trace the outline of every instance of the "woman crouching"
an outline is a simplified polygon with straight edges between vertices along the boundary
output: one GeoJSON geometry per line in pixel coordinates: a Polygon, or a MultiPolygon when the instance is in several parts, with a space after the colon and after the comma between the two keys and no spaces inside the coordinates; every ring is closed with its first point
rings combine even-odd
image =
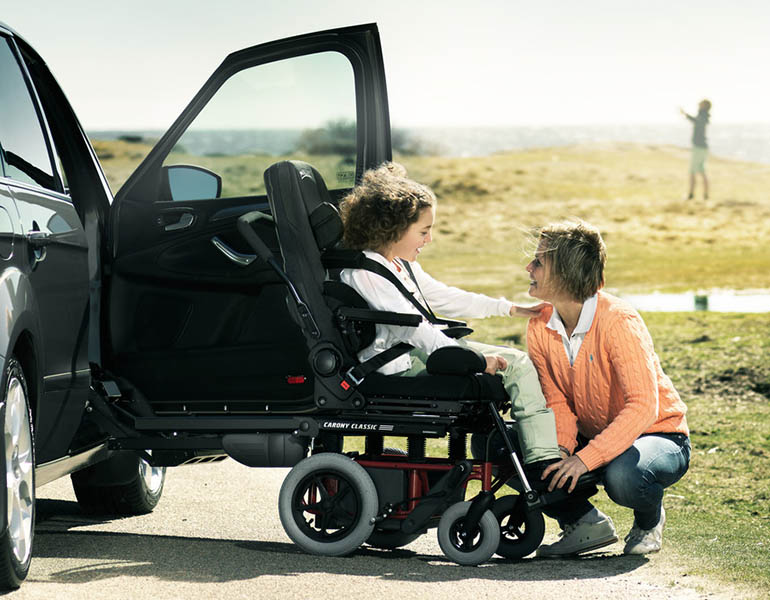
{"type": "MultiPolygon", "coordinates": [[[[549,489],[565,487],[572,492],[580,475],[606,465],[602,479],[607,493],[614,502],[634,510],[634,525],[625,539],[624,554],[643,554],[660,550],[666,516],[662,504],[664,489],[679,480],[689,468],[690,444],[684,405],[668,376],[663,372],[650,335],[640,315],[626,302],[602,291],[607,250],[598,230],[588,224],[567,222],[546,226],[540,233],[534,259],[526,266],[530,277],[529,294],[554,305],[530,320],[527,337],[529,354],[537,370],[546,400],[556,417],[558,442],[565,459],[544,469],[543,478],[549,479],[549,489]]],[[[618,540],[611,520],[587,500],[596,491],[595,487],[586,491],[579,488],[569,499],[544,511],[563,527],[559,542],[539,547],[537,556],[559,556],[576,554],[611,544],[618,540]]]]}

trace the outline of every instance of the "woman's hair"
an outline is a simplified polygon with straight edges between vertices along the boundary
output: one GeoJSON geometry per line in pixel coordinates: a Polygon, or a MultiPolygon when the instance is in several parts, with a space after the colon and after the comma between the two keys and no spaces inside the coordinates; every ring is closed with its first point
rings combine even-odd
{"type": "Polygon", "coordinates": [[[436,198],[431,189],[406,177],[406,169],[398,163],[385,163],[379,167],[365,172],[361,181],[340,203],[340,212],[344,225],[344,242],[347,247],[360,250],[367,249],[379,251],[396,242],[405,234],[410,225],[418,221],[422,210],[435,206],[436,198]]]}
{"type": "Polygon", "coordinates": [[[544,265],[555,287],[577,301],[582,302],[594,295],[604,284],[604,269],[606,262],[606,247],[598,229],[588,223],[580,221],[566,221],[547,225],[539,233],[539,248],[543,253],[544,265]]]}

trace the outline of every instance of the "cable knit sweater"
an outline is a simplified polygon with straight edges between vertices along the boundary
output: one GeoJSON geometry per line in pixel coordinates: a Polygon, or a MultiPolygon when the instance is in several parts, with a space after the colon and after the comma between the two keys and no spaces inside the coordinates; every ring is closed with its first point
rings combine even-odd
{"type": "Polygon", "coordinates": [[[556,418],[558,443],[572,453],[577,445],[577,433],[582,434],[591,441],[576,454],[592,470],[607,463],[630,447],[641,434],[660,432],[689,434],[685,416],[686,408],[668,376],[663,372],[650,335],[640,315],[625,301],[599,291],[596,314],[573,365],[569,363],[560,334],[546,327],[553,309],[549,308],[530,320],[527,335],[529,354],[538,372],[544,395],[556,418]]]}

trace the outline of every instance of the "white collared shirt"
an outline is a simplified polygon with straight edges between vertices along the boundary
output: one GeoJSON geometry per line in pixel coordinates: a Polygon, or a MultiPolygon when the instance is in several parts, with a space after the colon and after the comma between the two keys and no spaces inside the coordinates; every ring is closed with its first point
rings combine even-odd
{"type": "Polygon", "coordinates": [[[597,293],[584,302],[581,311],[578,322],[571,336],[567,336],[566,330],[562,320],[555,306],[551,317],[546,327],[555,331],[561,335],[564,347],[571,366],[573,365],[586,334],[589,330],[592,324],[596,312],[598,297],[597,293]]]}
{"type": "MultiPolygon", "coordinates": [[[[436,313],[449,317],[469,317],[480,318],[492,316],[508,316],[513,304],[504,298],[497,299],[449,286],[433,278],[415,261],[410,263],[415,277],[426,300],[436,313]]],[[[457,341],[442,334],[441,328],[423,320],[418,327],[397,326],[377,324],[375,342],[358,353],[362,362],[400,342],[406,342],[428,354],[443,346],[458,345],[457,341]]],[[[393,284],[378,274],[362,269],[344,269],[340,276],[341,281],[353,288],[365,299],[372,309],[412,314],[420,314],[417,310],[398,290],[393,284]]],[[[376,252],[364,250],[365,256],[385,266],[399,278],[408,291],[415,293],[415,297],[422,303],[421,295],[404,268],[395,264],[376,252]]],[[[384,374],[393,374],[408,370],[412,364],[409,354],[404,354],[377,370],[384,374]]]]}

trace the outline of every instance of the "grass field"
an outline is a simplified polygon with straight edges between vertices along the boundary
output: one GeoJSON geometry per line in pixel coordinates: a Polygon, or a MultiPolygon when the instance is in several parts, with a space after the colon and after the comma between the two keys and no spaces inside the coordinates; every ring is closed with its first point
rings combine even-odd
{"type": "MultiPolygon", "coordinates": [[[[421,255],[421,264],[437,278],[468,289],[523,300],[528,279],[524,270],[531,248],[527,235],[533,228],[559,218],[580,217],[600,227],[608,245],[607,287],[610,291],[630,292],[770,288],[770,166],[711,158],[708,167],[712,185],[711,200],[684,201],[688,152],[679,148],[616,144],[513,152],[478,158],[402,157],[413,177],[432,186],[440,199],[434,244],[421,255]]],[[[664,367],[687,404],[694,451],[689,473],[666,493],[665,504],[669,512],[664,553],[688,566],[693,574],[751,586],[760,598],[770,587],[770,313],[755,315],[700,313],[644,313],[664,367]]],[[[149,147],[121,142],[96,143],[111,185],[115,191],[149,147]]],[[[274,157],[241,157],[235,161],[212,157],[204,164],[234,178],[235,185],[259,192],[260,172],[274,157]]],[[[473,321],[475,339],[524,347],[525,321],[501,318],[473,321]]],[[[601,491],[597,504],[613,517],[622,535],[631,527],[631,512],[613,505],[601,491]]]]}

